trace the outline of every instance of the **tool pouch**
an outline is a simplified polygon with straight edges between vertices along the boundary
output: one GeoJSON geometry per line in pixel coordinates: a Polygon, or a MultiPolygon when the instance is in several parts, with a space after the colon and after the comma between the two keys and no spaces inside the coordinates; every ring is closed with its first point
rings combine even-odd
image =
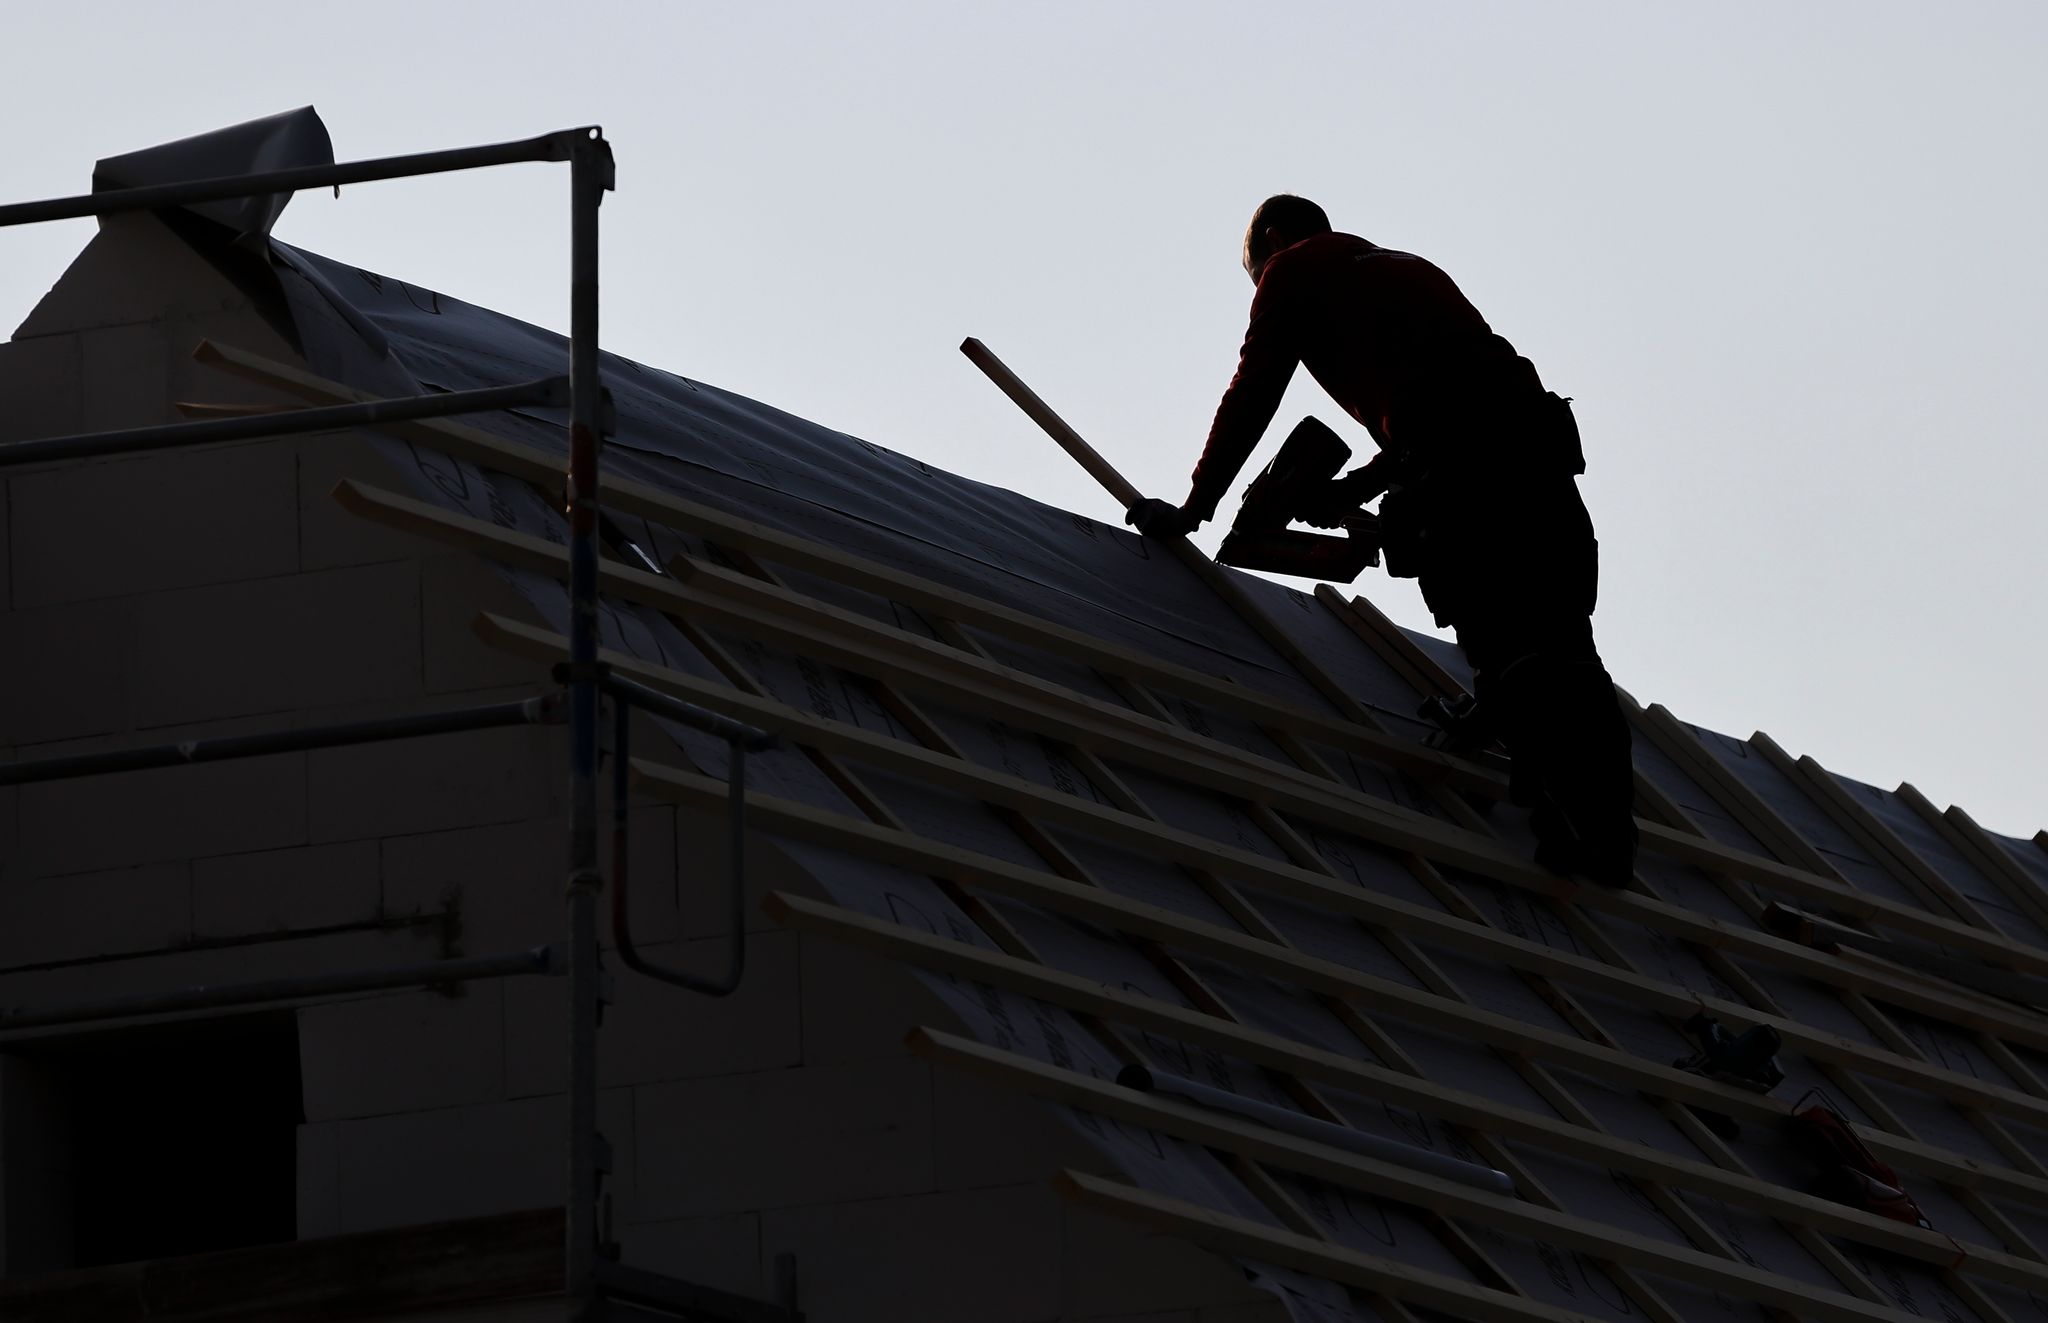
{"type": "Polygon", "coordinates": [[[1426,569],[1427,529],[1426,503],[1421,489],[1408,486],[1393,486],[1383,496],[1379,510],[1379,529],[1384,568],[1391,577],[1418,578],[1426,569]]]}
{"type": "Polygon", "coordinates": [[[1569,397],[1562,397],[1551,391],[1546,391],[1536,411],[1539,422],[1536,437],[1532,439],[1540,472],[1579,475],[1587,470],[1580,435],[1569,397]]]}

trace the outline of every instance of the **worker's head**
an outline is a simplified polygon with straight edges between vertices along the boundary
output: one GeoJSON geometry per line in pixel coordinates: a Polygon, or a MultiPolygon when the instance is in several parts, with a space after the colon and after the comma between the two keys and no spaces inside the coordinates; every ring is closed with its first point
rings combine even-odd
{"type": "Polygon", "coordinates": [[[1270,197],[1259,205],[1246,231],[1243,249],[1243,267],[1254,282],[1258,281],[1268,260],[1279,251],[1318,234],[1329,232],[1332,228],[1324,210],[1313,201],[1294,195],[1282,194],[1270,197]]]}

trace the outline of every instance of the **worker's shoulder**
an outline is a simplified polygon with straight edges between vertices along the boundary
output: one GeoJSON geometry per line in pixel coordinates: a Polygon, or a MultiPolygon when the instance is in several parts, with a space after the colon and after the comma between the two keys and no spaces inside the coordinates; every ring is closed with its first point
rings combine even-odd
{"type": "Polygon", "coordinates": [[[1330,231],[1292,245],[1274,256],[1268,268],[1267,277],[1278,276],[1284,280],[1313,279],[1347,272],[1369,277],[1404,267],[1433,269],[1432,264],[1414,254],[1384,247],[1352,234],[1330,231]]]}
{"type": "Polygon", "coordinates": [[[1295,243],[1274,254],[1268,269],[1274,271],[1305,268],[1333,262],[1343,262],[1375,250],[1376,246],[1357,236],[1335,231],[1327,231],[1295,243]]]}

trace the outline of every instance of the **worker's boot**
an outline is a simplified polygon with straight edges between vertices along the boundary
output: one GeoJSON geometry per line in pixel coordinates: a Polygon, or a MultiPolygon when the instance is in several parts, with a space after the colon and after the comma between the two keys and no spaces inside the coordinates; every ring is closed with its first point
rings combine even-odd
{"type": "Polygon", "coordinates": [[[1632,881],[1637,842],[1627,728],[1614,698],[1611,681],[1598,661],[1559,661],[1542,654],[1530,654],[1507,668],[1491,686],[1489,700],[1499,702],[1502,733],[1507,741],[1520,794],[1532,804],[1531,826],[1538,839],[1537,862],[1561,874],[1581,876],[1604,886],[1625,887],[1632,881]]]}
{"type": "Polygon", "coordinates": [[[1634,782],[1629,729],[1614,694],[1611,678],[1598,661],[1580,661],[1558,667],[1558,706],[1569,714],[1570,731],[1563,738],[1558,776],[1560,797],[1582,841],[1582,872],[1604,885],[1627,886],[1631,880],[1639,842],[1634,815],[1634,782]]]}

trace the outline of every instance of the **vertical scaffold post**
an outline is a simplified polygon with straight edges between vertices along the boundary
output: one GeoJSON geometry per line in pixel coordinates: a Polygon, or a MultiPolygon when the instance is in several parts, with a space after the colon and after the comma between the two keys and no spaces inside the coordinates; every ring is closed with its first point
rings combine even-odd
{"type": "Polygon", "coordinates": [[[568,676],[571,783],[571,835],[567,900],[569,935],[569,1120],[564,1289],[578,1321],[594,1315],[598,1247],[599,1143],[596,1112],[596,1042],[601,985],[596,928],[597,898],[602,882],[598,860],[597,781],[600,685],[596,669],[598,645],[598,468],[606,410],[599,368],[599,210],[604,192],[613,187],[613,162],[608,144],[596,128],[577,140],[572,153],[571,425],[567,499],[570,539],[571,656],[568,676]]]}

